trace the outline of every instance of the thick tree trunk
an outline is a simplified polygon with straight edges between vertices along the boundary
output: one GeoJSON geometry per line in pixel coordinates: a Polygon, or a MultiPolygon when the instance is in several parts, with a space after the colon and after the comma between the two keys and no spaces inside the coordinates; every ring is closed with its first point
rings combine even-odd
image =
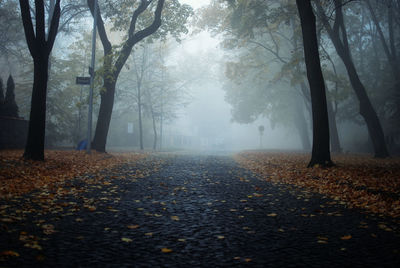
{"type": "Polygon", "coordinates": [[[115,86],[115,82],[113,82],[106,80],[104,85],[105,91],[101,93],[101,100],[98,119],[96,126],[95,134],[93,139],[92,146],[93,149],[100,152],[106,152],[106,144],[108,133],[110,123],[111,119],[114,101],[115,86]]]}
{"type": "MultiPolygon", "coordinates": [[[[106,91],[101,97],[101,101],[98,119],[94,139],[93,137],[92,148],[100,152],[105,152],[107,138],[111,117],[114,99],[115,87],[119,74],[121,70],[128,58],[135,44],[157,31],[161,24],[161,14],[165,0],[158,0],[156,9],[154,13],[154,17],[153,21],[150,25],[143,29],[135,32],[137,19],[147,9],[151,2],[142,0],[137,8],[132,15],[130,26],[128,32],[128,39],[122,43],[122,47],[117,56],[112,67],[112,45],[108,38],[103,19],[99,7],[97,10],[97,14],[98,18],[97,23],[98,32],[103,46],[105,55],[104,66],[105,74],[103,78],[106,91]]],[[[86,0],[93,17],[94,9],[94,0],[86,0]]],[[[139,119],[141,130],[141,116],[139,119]]],[[[141,149],[143,149],[143,144],[141,141],[141,149]]]]}
{"type": "Polygon", "coordinates": [[[30,116],[27,141],[25,148],[24,157],[25,159],[40,160],[44,160],[45,129],[46,113],[46,100],[47,92],[48,70],[48,56],[46,56],[47,52],[43,53],[40,53],[39,57],[34,57],[34,80],[32,94],[30,116]]]}
{"type": "Polygon", "coordinates": [[[335,111],[334,113],[332,102],[328,101],[327,103],[328,113],[329,122],[330,132],[331,151],[335,153],[339,153],[342,151],[340,143],[338,131],[336,121],[335,111]]]}
{"type": "Polygon", "coordinates": [[[360,110],[360,114],[364,119],[366,123],[368,129],[369,135],[373,144],[374,149],[375,157],[380,158],[384,158],[389,156],[389,154],[386,147],[383,130],[376,112],[371,103],[367,95],[366,90],[360,79],[356,70],[353,62],[349,54],[337,51],[338,53],[344,63],[353,88],[359,101],[360,110]]]}
{"type": "Polygon", "coordinates": [[[344,24],[342,9],[342,4],[340,0],[335,0],[336,8],[335,22],[333,28],[330,25],[324,12],[322,7],[318,1],[316,1],[317,7],[323,23],[338,54],[342,60],[345,66],[352,86],[359,101],[360,111],[361,116],[363,117],[366,123],[370,137],[374,147],[375,157],[384,158],[389,156],[385,143],[383,130],[378,117],[367,95],[366,90],[359,77],[352,59],[347,39],[347,33],[344,24]]]}
{"type": "Polygon", "coordinates": [[[26,39],[29,50],[34,62],[34,82],[32,92],[30,119],[28,130],[28,135],[24,153],[24,158],[34,160],[44,160],[45,127],[46,115],[46,105],[47,89],[48,73],[49,55],[53,47],[58,30],[60,14],[60,0],[56,1],[52,18],[48,30],[47,41],[46,38],[44,1],[35,1],[35,31],[33,26],[29,1],[20,0],[21,15],[26,39]]]}
{"type": "Polygon", "coordinates": [[[312,167],[316,165],[327,166],[332,166],[333,162],[331,161],[329,143],[329,132],[328,117],[326,97],[325,86],[320,63],[316,30],[316,22],[310,0],[296,0],[297,7],[300,17],[303,39],[304,50],[307,75],[310,87],[313,123],[313,141],[311,162],[310,160],[308,167],[312,167]]]}

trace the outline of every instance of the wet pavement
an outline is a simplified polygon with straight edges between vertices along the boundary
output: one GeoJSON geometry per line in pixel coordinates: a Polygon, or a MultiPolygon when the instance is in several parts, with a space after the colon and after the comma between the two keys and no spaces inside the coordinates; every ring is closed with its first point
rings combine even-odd
{"type": "Polygon", "coordinates": [[[397,224],[393,221],[346,208],[342,202],[288,186],[276,185],[260,180],[252,173],[239,167],[230,156],[184,155],[171,155],[151,157],[137,165],[125,165],[107,174],[104,180],[96,180],[90,175],[75,180],[52,190],[34,193],[8,201],[0,200],[0,267],[168,267],[371,267],[400,267],[400,237],[397,224]]]}

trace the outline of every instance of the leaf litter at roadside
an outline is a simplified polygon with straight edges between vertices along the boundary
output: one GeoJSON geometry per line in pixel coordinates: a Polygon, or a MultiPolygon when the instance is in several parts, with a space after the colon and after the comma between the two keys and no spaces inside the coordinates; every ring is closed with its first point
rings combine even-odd
{"type": "Polygon", "coordinates": [[[5,150],[0,152],[0,198],[11,197],[27,193],[33,190],[47,188],[53,188],[60,184],[77,177],[87,174],[95,175],[99,178],[101,177],[100,172],[111,169],[124,163],[135,162],[145,157],[145,154],[133,153],[119,153],[107,154],[92,152],[89,156],[86,152],[80,151],[61,151],[45,150],[45,161],[26,161],[22,158],[23,150],[5,150]]]}
{"type": "Polygon", "coordinates": [[[247,152],[243,152],[238,154],[233,158],[243,167],[252,171],[256,174],[260,175],[262,179],[278,184],[287,184],[299,187],[306,191],[318,193],[329,197],[339,204],[345,205],[349,208],[359,208],[374,214],[381,216],[388,216],[394,218],[400,218],[400,158],[379,159],[375,159],[370,156],[360,155],[333,155],[333,160],[337,166],[329,168],[323,168],[319,167],[309,168],[306,167],[310,156],[308,154],[294,153],[247,152]]]}

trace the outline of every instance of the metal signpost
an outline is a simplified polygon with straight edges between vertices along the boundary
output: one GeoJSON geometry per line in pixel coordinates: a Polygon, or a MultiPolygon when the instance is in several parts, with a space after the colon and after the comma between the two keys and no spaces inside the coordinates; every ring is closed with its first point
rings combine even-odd
{"type": "Polygon", "coordinates": [[[92,120],[93,100],[94,78],[95,72],[94,74],[95,66],[95,59],[96,41],[96,37],[97,15],[97,0],[95,0],[94,3],[94,19],[93,23],[92,42],[92,53],[90,71],[90,83],[89,100],[88,119],[87,140],[87,153],[90,154],[91,152],[91,147],[92,125],[92,120]]]}

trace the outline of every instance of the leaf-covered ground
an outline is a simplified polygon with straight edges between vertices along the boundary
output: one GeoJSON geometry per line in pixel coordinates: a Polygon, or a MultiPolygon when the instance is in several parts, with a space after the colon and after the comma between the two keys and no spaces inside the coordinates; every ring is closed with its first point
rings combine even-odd
{"type": "Polygon", "coordinates": [[[310,158],[309,154],[289,153],[253,152],[243,152],[235,156],[235,159],[244,167],[251,170],[266,180],[278,184],[291,184],[313,192],[319,193],[330,197],[349,208],[360,208],[366,211],[381,215],[389,216],[397,218],[400,217],[400,158],[379,159],[375,159],[370,156],[360,155],[333,155],[332,159],[337,166],[330,168],[323,168],[319,167],[311,168],[306,168],[308,162],[310,158]]]}
{"type": "Polygon", "coordinates": [[[376,267],[400,267],[400,242],[399,224],[391,219],[369,214],[361,214],[355,209],[349,209],[338,201],[319,194],[312,194],[306,189],[287,184],[278,185],[258,178],[249,170],[241,168],[231,157],[223,156],[150,154],[145,159],[123,163],[105,171],[97,171],[55,183],[53,187],[41,187],[23,195],[0,199],[0,267],[235,267],[376,267]]]}
{"type": "Polygon", "coordinates": [[[57,187],[58,184],[74,178],[88,173],[93,174],[97,174],[101,171],[112,168],[121,164],[135,162],[145,157],[145,154],[132,153],[104,154],[93,152],[89,155],[83,151],[64,151],[46,150],[45,155],[46,160],[43,162],[27,161],[22,158],[23,150],[0,150],[0,197],[12,197],[26,193],[36,189],[51,188],[57,187]]]}

